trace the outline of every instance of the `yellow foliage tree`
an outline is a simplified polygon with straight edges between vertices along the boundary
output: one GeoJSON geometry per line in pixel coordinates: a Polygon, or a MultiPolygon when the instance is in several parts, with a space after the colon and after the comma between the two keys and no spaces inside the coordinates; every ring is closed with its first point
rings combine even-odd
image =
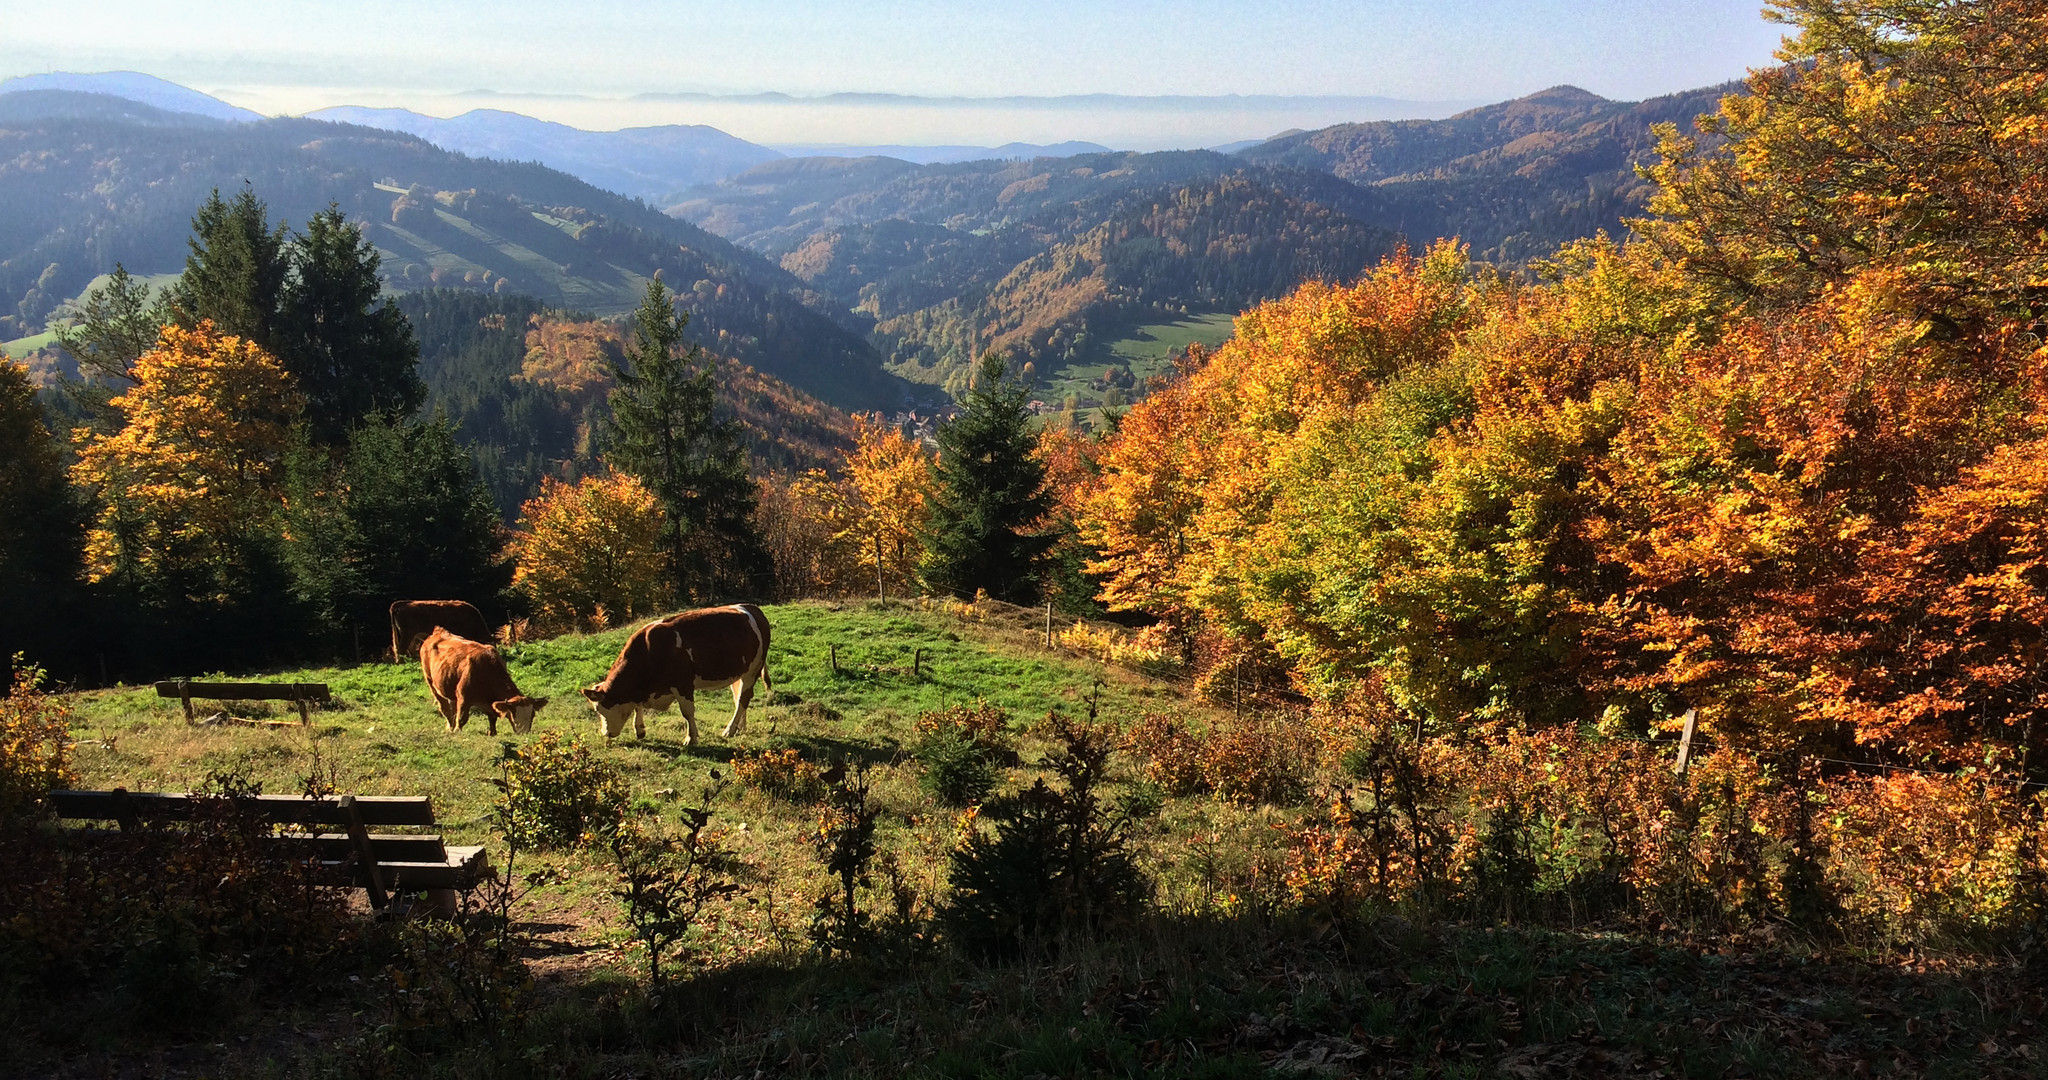
{"type": "MultiPolygon", "coordinates": [[[[135,386],[109,403],[125,420],[118,432],[83,434],[73,477],[80,485],[98,493],[102,506],[87,541],[88,570],[95,581],[128,571],[159,580],[211,564],[230,566],[243,562],[251,534],[264,529],[278,504],[278,484],[291,425],[303,410],[304,400],[284,366],[252,341],[217,333],[209,321],[193,329],[165,326],[155,346],[134,365],[135,386]]],[[[204,587],[188,581],[180,587],[188,592],[204,587]]]]}
{"type": "Polygon", "coordinates": [[[657,611],[666,593],[664,550],[661,539],[662,512],[653,494],[632,476],[585,477],[573,484],[546,478],[539,494],[523,505],[519,529],[514,538],[515,585],[532,599],[543,621],[556,625],[577,625],[589,621],[628,619],[657,611]]]}
{"type": "Polygon", "coordinates": [[[793,485],[806,502],[821,509],[832,529],[832,540],[847,561],[870,568],[878,596],[886,597],[891,587],[905,594],[915,590],[916,572],[924,551],[920,537],[928,519],[935,458],[928,448],[877,417],[858,417],[855,429],[855,446],[844,459],[845,479],[835,482],[816,470],[793,485]]]}

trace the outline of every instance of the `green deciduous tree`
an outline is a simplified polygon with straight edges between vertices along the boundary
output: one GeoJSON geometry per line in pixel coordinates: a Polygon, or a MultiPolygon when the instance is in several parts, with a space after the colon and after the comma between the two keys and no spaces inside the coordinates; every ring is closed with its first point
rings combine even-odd
{"type": "Polygon", "coordinates": [[[928,588],[969,599],[979,591],[1012,603],[1032,603],[1038,596],[1041,564],[1055,537],[1032,531],[1051,509],[1051,499],[1044,490],[1045,470],[1034,454],[1036,442],[1029,427],[1028,386],[1008,374],[1005,359],[992,353],[981,360],[975,385],[965,398],[963,413],[939,429],[938,483],[932,499],[922,576],[928,588]]]}
{"type": "Polygon", "coordinates": [[[689,317],[677,311],[667,288],[658,280],[651,281],[636,317],[635,338],[627,364],[613,364],[617,384],[610,395],[607,456],[616,467],[640,479],[660,503],[665,516],[663,537],[678,603],[690,603],[721,597],[772,596],[772,562],[752,522],[757,496],[747,471],[744,440],[738,422],[717,416],[712,367],[696,345],[685,346],[682,335],[689,317]]]}

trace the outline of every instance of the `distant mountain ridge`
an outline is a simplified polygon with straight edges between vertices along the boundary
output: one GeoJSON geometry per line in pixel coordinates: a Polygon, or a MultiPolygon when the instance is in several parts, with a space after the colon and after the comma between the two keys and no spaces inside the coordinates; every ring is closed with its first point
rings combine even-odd
{"type": "Polygon", "coordinates": [[[196,118],[172,125],[142,106],[113,106],[105,95],[52,91],[0,95],[0,338],[25,337],[40,330],[56,304],[120,262],[136,273],[168,272],[183,264],[192,213],[211,189],[234,190],[247,180],[275,218],[297,225],[336,202],[381,250],[389,287],[402,292],[439,286],[531,295],[551,306],[603,314],[631,310],[651,275],[660,272],[693,312],[692,335],[706,345],[843,408],[894,408],[912,394],[912,387],[885,373],[858,319],[772,262],[644,205],[536,164],[474,159],[435,147],[416,136],[322,121],[287,118],[237,123],[196,118]]]}
{"type": "Polygon", "coordinates": [[[1070,157],[1084,154],[1112,152],[1109,147],[1093,142],[1072,140],[1055,144],[1009,143],[1000,146],[869,144],[780,144],[772,147],[790,157],[888,157],[916,164],[946,164],[972,161],[1070,157]]]}
{"type": "Polygon", "coordinates": [[[104,94],[137,102],[170,112],[191,114],[230,122],[248,122],[264,119],[259,113],[233,105],[187,87],[139,72],[119,71],[95,73],[77,73],[61,72],[0,78],[0,94],[49,90],[104,94]]]}
{"type": "Polygon", "coordinates": [[[592,132],[503,110],[476,109],[445,120],[406,110],[340,106],[307,113],[308,118],[403,132],[423,138],[441,148],[470,155],[513,161],[535,161],[625,196],[659,201],[698,184],[712,182],[785,155],[779,151],[749,142],[706,125],[673,125],[592,132]]]}

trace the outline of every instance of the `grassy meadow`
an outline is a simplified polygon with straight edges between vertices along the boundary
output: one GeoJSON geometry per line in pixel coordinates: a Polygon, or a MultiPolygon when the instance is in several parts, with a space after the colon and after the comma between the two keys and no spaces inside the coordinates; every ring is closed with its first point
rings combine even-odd
{"type": "MultiPolygon", "coordinates": [[[[1154,906],[1135,926],[1020,960],[979,963],[920,933],[875,956],[821,955],[808,938],[813,901],[828,882],[809,841],[819,812],[728,781],[734,753],[794,746],[813,761],[866,761],[879,814],[876,845],[898,867],[904,910],[926,920],[943,891],[960,815],[923,792],[906,749],[921,711],[985,700],[1011,712],[1022,758],[1002,787],[1028,784],[1048,748],[1026,726],[1051,709],[1130,725],[1150,712],[1221,724],[1229,716],[1180,687],[1044,646],[1042,611],[930,601],[846,601],[771,606],[773,695],[758,696],[741,737],[721,739],[730,697],[699,693],[700,745],[686,748],[675,711],[606,747],[578,688],[603,676],[626,633],[619,629],[505,647],[521,690],[551,698],[534,731],[571,730],[625,772],[640,811],[671,819],[709,794],[714,828],[743,860],[745,892],[714,907],[695,932],[688,974],[657,1003],[644,992],[602,851],[520,854],[517,870],[557,869],[561,882],[529,891],[513,910],[536,981],[532,1007],[507,1043],[406,1018],[404,975],[380,958],[337,963],[328,980],[285,1002],[249,1002],[169,1038],[102,1022],[30,1020],[40,1035],[0,1054],[11,1075],[207,1077],[1050,1076],[1756,1077],[1766,1075],[2039,1076],[2042,1001],[2023,970],[1984,955],[1870,955],[1774,931],[1720,937],[1453,918],[1396,907],[1361,921],[1257,904],[1287,870],[1276,825],[1299,819],[1306,806],[1242,805],[1204,796],[1168,798],[1135,822],[1130,840],[1156,885],[1154,906]]],[[[431,795],[452,843],[487,843],[502,868],[503,842],[486,828],[500,744],[479,719],[448,735],[412,662],[230,675],[328,683],[336,699],[302,728],[289,704],[231,703],[235,717],[286,723],[186,725],[177,702],[134,687],[69,694],[82,786],[178,791],[239,770],[273,793],[299,791],[316,775],[346,792],[431,795]]],[[[1142,785],[1120,755],[1104,797],[1124,800],[1142,785]]]]}

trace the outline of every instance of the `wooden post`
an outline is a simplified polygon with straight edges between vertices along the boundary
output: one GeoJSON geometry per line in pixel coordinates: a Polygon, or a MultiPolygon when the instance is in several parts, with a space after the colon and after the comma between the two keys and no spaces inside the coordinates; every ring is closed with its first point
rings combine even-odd
{"type": "Polygon", "coordinates": [[[878,600],[886,600],[882,543],[879,531],[875,537],[875,548],[877,564],[877,578],[878,600]]]}
{"type": "Polygon", "coordinates": [[[355,806],[355,795],[343,795],[338,806],[345,814],[347,831],[365,875],[368,897],[374,910],[381,911],[388,905],[388,898],[382,879],[381,870],[371,849],[368,834],[359,809],[355,806]]]}
{"type": "Polygon", "coordinates": [[[1052,631],[1053,602],[1049,598],[1046,605],[1045,626],[1045,644],[1047,648],[1051,647],[1053,642],[1052,631]]]}
{"type": "Polygon", "coordinates": [[[310,726],[308,701],[303,688],[295,684],[294,688],[296,695],[295,699],[301,718],[302,726],[310,726]]]}
{"type": "Polygon", "coordinates": [[[190,692],[190,680],[179,680],[180,697],[186,722],[190,725],[196,723],[190,692]]]}
{"type": "Polygon", "coordinates": [[[1697,719],[1696,708],[1689,708],[1683,716],[1684,723],[1675,770],[1678,776],[1683,777],[1688,769],[1693,739],[1696,731],[1697,719]]]}
{"type": "Polygon", "coordinates": [[[839,672],[839,666],[837,660],[837,645],[834,643],[829,646],[831,671],[836,676],[839,672]]]}
{"type": "Polygon", "coordinates": [[[921,679],[921,662],[923,647],[915,648],[913,662],[913,676],[914,680],[921,679]]]}

